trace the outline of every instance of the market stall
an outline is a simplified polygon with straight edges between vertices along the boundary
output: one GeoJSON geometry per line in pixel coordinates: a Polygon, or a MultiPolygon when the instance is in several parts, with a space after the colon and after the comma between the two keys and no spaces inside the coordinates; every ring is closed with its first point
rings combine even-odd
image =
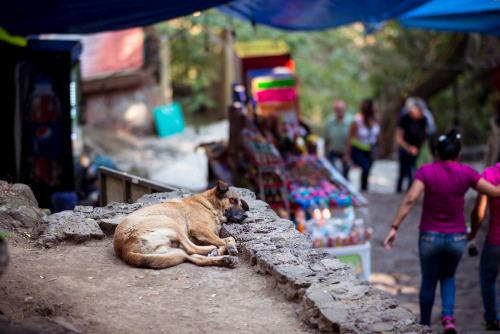
{"type": "MultiPolygon", "coordinates": [[[[370,244],[371,228],[365,226],[365,218],[360,217],[363,208],[368,204],[365,198],[325,159],[317,154],[317,137],[313,135],[301,117],[298,100],[299,96],[298,81],[290,64],[290,59],[282,54],[277,55],[284,63],[276,67],[277,59],[273,58],[271,50],[267,50],[266,57],[273,67],[266,67],[266,61],[261,59],[258,63],[263,68],[242,68],[241,84],[234,85],[233,103],[230,109],[230,137],[226,160],[233,173],[232,181],[234,185],[253,189],[259,198],[268,203],[280,217],[291,219],[299,231],[307,235],[312,239],[314,247],[324,248],[353,267],[360,278],[369,279],[370,269],[370,244]]],[[[249,62],[240,59],[240,65],[249,67],[249,62]]],[[[237,56],[244,57],[245,53],[236,51],[237,56]]],[[[256,54],[252,54],[255,63],[256,54]]],[[[282,44],[279,51],[283,52],[282,44]]]]}

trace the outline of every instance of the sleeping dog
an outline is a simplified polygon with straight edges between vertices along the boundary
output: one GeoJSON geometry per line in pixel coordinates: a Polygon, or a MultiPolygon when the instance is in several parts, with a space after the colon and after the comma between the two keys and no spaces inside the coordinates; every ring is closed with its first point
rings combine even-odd
{"type": "Polygon", "coordinates": [[[235,193],[229,189],[229,185],[219,180],[215,187],[200,194],[180,200],[178,199],[142,208],[130,214],[117,226],[114,236],[114,248],[116,255],[132,266],[147,268],[164,268],[176,265],[185,261],[190,261],[200,266],[209,265],[232,267],[238,263],[236,243],[234,237],[220,239],[219,234],[222,223],[227,221],[240,222],[247,218],[248,204],[243,200],[239,199],[235,193]]]}

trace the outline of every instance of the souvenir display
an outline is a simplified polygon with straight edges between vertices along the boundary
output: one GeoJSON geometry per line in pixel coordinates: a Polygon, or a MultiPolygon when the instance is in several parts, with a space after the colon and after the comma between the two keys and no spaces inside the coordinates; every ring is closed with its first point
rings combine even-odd
{"type": "Polygon", "coordinates": [[[244,129],[242,134],[243,138],[243,147],[248,156],[256,166],[265,166],[282,165],[283,163],[281,156],[279,152],[274,145],[266,140],[259,132],[253,131],[249,129],[244,129]]]}
{"type": "Polygon", "coordinates": [[[236,144],[232,150],[237,160],[238,171],[236,180],[240,186],[253,188],[258,198],[266,202],[281,217],[292,220],[299,231],[311,238],[314,248],[323,248],[354,268],[357,276],[369,280],[370,264],[370,238],[372,234],[372,228],[365,226],[365,216],[356,217],[356,213],[367,204],[366,200],[325,158],[318,155],[318,137],[312,133],[310,127],[302,120],[298,100],[298,82],[294,74],[284,66],[271,68],[248,69],[243,77],[245,85],[239,85],[238,97],[244,96],[248,98],[239,98],[237,102],[246,101],[245,112],[233,114],[233,119],[237,121],[231,124],[236,144]],[[248,89],[245,95],[241,89],[248,89]]]}
{"type": "Polygon", "coordinates": [[[242,130],[242,138],[243,152],[241,152],[241,166],[244,171],[244,178],[248,179],[245,183],[254,184],[256,192],[261,199],[265,201],[283,218],[290,218],[289,213],[289,202],[288,193],[286,189],[283,160],[277,148],[260,133],[257,128],[247,128],[242,130]]]}
{"type": "Polygon", "coordinates": [[[360,200],[349,191],[341,182],[334,180],[330,172],[324,165],[322,161],[313,155],[294,155],[290,154],[285,157],[286,163],[288,186],[290,193],[290,200],[305,210],[313,209],[319,207],[344,207],[350,205],[360,205],[360,200]]]}
{"type": "Polygon", "coordinates": [[[331,247],[351,246],[365,243],[370,239],[373,232],[372,228],[364,226],[364,219],[355,217],[354,207],[350,206],[344,209],[344,218],[336,218],[332,217],[331,212],[328,208],[320,209],[314,209],[313,213],[311,218],[306,220],[306,213],[299,207],[295,212],[295,218],[297,229],[311,238],[313,242],[314,247],[318,248],[331,247]]]}

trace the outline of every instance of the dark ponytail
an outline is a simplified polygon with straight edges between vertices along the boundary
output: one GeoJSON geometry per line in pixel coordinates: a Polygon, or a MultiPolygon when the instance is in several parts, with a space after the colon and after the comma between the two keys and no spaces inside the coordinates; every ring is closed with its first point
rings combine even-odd
{"type": "Polygon", "coordinates": [[[461,145],[459,140],[460,138],[459,129],[455,126],[451,131],[446,134],[439,137],[438,142],[436,146],[437,151],[441,160],[455,160],[458,156],[461,150],[461,145]]]}
{"type": "Polygon", "coordinates": [[[370,125],[370,121],[371,119],[375,120],[374,102],[372,99],[366,98],[362,101],[361,108],[361,114],[363,115],[363,119],[364,123],[367,128],[371,128],[370,125]]]}

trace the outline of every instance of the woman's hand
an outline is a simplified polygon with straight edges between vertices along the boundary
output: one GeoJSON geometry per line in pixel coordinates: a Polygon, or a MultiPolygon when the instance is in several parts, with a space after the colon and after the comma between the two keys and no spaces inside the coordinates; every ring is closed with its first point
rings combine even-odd
{"type": "Polygon", "coordinates": [[[415,179],[413,183],[405,197],[400,205],[395,218],[392,223],[391,228],[384,241],[385,248],[388,250],[394,246],[397,234],[397,230],[403,221],[409,213],[417,201],[420,196],[425,190],[425,186],[423,182],[417,179],[415,179]]]}
{"type": "Polygon", "coordinates": [[[396,230],[393,228],[391,228],[384,241],[384,245],[387,250],[389,250],[393,247],[394,247],[397,234],[397,230],[396,230]]]}
{"type": "Polygon", "coordinates": [[[350,154],[349,154],[346,152],[343,156],[343,160],[345,164],[349,164],[350,162],[350,154]]]}
{"type": "Polygon", "coordinates": [[[417,156],[419,152],[419,150],[416,146],[410,145],[408,149],[408,153],[414,156],[417,156]]]}
{"type": "Polygon", "coordinates": [[[409,154],[415,156],[419,155],[418,154],[419,150],[416,146],[412,145],[411,145],[404,140],[404,129],[400,127],[397,127],[395,133],[395,139],[397,144],[405,151],[409,154]]]}

